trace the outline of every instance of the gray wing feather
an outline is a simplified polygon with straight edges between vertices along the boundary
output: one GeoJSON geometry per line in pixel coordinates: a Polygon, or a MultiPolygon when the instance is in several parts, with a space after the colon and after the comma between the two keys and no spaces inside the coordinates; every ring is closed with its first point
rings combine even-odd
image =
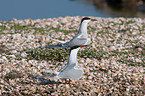
{"type": "Polygon", "coordinates": [[[70,42],[66,42],[64,45],[72,47],[70,46],[82,46],[86,44],[87,40],[86,38],[76,38],[72,40],[70,42]]]}

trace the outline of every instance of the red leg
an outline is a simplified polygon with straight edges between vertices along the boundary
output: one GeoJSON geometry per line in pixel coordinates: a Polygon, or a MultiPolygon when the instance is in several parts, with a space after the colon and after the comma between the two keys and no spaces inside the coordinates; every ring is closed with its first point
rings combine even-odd
{"type": "Polygon", "coordinates": [[[70,88],[71,86],[70,78],[69,80],[65,79],[65,83],[68,84],[69,84],[70,88]]]}
{"type": "Polygon", "coordinates": [[[65,84],[69,83],[68,82],[67,78],[66,80],[65,78],[65,84]]]}
{"type": "Polygon", "coordinates": [[[69,78],[69,85],[71,88],[71,83],[69,78]]]}

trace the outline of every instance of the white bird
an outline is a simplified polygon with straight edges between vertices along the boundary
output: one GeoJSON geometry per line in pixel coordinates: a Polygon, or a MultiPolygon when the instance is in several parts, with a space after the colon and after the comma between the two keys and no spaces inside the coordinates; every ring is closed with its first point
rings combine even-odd
{"type": "Polygon", "coordinates": [[[84,17],[81,21],[80,27],[78,33],[74,38],[69,41],[68,42],[54,39],[51,40],[53,40],[60,43],[60,45],[50,45],[44,47],[46,48],[65,48],[77,46],[84,46],[90,44],[91,40],[92,39],[88,38],[87,28],[87,24],[91,21],[96,21],[96,19],[92,19],[87,17],[84,17]]]}
{"type": "Polygon", "coordinates": [[[76,47],[72,47],[70,51],[70,55],[68,61],[68,63],[57,72],[58,71],[46,70],[47,71],[43,70],[44,71],[49,73],[53,73],[53,75],[49,76],[37,76],[40,77],[46,78],[61,79],[66,79],[64,80],[69,79],[69,84],[71,87],[70,80],[70,79],[74,79],[74,80],[78,79],[82,76],[84,71],[82,70],[84,69],[78,69],[78,65],[77,56],[78,50],[83,47],[85,46],[79,47],[81,46],[74,46],[76,47]]]}

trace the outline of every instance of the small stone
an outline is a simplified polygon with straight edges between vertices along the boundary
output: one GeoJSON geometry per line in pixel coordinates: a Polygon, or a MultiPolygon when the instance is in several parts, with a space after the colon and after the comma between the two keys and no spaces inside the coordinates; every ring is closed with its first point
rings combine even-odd
{"type": "Polygon", "coordinates": [[[142,51],[142,48],[138,48],[138,51],[142,51]]]}

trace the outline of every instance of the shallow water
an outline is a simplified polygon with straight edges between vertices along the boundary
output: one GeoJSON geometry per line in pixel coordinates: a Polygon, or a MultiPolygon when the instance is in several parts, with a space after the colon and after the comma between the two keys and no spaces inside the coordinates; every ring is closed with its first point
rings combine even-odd
{"type": "Polygon", "coordinates": [[[100,10],[96,10],[95,6],[91,3],[79,1],[65,0],[20,0],[2,0],[0,4],[0,20],[10,20],[14,18],[21,19],[25,19],[29,18],[33,19],[46,18],[50,18],[64,16],[91,16],[106,17],[110,17],[104,13],[100,10]]]}
{"type": "Polygon", "coordinates": [[[3,20],[11,20],[14,18],[21,19],[25,19],[29,18],[34,19],[51,18],[63,16],[87,16],[104,17],[111,17],[122,16],[126,17],[135,16],[134,14],[139,14],[140,16],[140,13],[130,13],[129,11],[125,12],[117,11],[107,7],[107,8],[96,7],[93,3],[89,2],[86,2],[82,0],[22,0],[24,1],[16,0],[2,0],[0,4],[0,21],[3,20]]]}

